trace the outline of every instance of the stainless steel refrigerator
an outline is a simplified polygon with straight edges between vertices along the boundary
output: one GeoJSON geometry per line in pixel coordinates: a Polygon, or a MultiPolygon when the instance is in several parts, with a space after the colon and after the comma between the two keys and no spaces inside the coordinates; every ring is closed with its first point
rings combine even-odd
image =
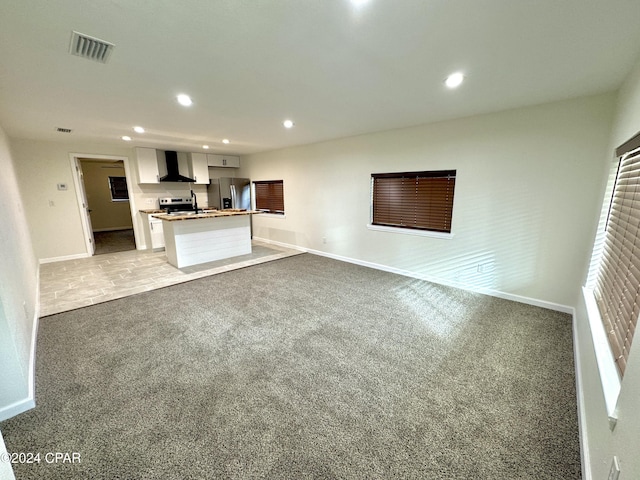
{"type": "Polygon", "coordinates": [[[230,208],[237,209],[242,209],[251,210],[251,186],[250,179],[244,178],[213,178],[207,188],[208,200],[208,204],[209,208],[226,209],[230,208]]]}

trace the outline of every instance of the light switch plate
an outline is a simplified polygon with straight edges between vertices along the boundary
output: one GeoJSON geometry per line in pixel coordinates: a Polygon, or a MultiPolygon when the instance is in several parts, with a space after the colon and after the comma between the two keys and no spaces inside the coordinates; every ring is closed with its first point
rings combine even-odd
{"type": "Polygon", "coordinates": [[[608,477],[608,480],[619,480],[620,470],[618,459],[617,456],[614,456],[613,459],[608,477]]]}

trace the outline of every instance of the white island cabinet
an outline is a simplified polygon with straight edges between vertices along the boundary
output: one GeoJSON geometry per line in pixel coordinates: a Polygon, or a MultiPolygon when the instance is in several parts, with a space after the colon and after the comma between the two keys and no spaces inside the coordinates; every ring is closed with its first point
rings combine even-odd
{"type": "Polygon", "coordinates": [[[168,262],[175,267],[180,268],[247,254],[251,253],[251,215],[259,213],[254,211],[234,212],[222,212],[216,212],[182,216],[158,215],[163,221],[163,229],[165,244],[165,250],[168,262]]]}

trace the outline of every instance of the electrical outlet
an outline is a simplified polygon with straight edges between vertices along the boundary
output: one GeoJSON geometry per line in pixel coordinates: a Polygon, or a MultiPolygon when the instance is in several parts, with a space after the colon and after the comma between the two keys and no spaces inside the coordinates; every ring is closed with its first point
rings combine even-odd
{"type": "Polygon", "coordinates": [[[495,267],[493,263],[491,262],[487,262],[485,263],[481,263],[477,264],[477,273],[485,273],[485,274],[493,272],[495,267]]]}
{"type": "Polygon", "coordinates": [[[608,480],[619,480],[620,470],[618,459],[617,456],[614,456],[613,459],[609,473],[608,478],[608,480]]]}

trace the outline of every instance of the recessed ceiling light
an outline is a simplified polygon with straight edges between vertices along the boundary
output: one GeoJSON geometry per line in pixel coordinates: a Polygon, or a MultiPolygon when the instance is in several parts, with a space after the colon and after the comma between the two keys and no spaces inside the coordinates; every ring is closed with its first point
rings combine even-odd
{"type": "Polygon", "coordinates": [[[122,136],[122,138],[121,136],[122,140],[126,141],[130,141],[133,139],[129,136],[122,136]]]}
{"type": "Polygon", "coordinates": [[[188,95],[184,94],[179,94],[178,96],[177,94],[177,99],[180,104],[184,106],[189,106],[193,104],[192,100],[188,95]]]}
{"type": "Polygon", "coordinates": [[[207,145],[203,145],[202,148],[205,149],[209,149],[209,146],[207,145]]]}
{"type": "Polygon", "coordinates": [[[456,72],[448,76],[446,80],[445,81],[445,85],[449,88],[455,88],[461,85],[464,79],[464,75],[460,72],[456,72]]]}
{"type": "Polygon", "coordinates": [[[227,140],[226,138],[222,140],[222,143],[227,144],[231,143],[230,142],[228,138],[227,140]]]}
{"type": "Polygon", "coordinates": [[[294,126],[294,122],[292,120],[288,120],[288,119],[283,122],[284,127],[288,129],[292,128],[294,126]]]}
{"type": "Polygon", "coordinates": [[[363,5],[369,1],[370,0],[351,0],[351,3],[355,6],[357,7],[363,5]]]}
{"type": "Polygon", "coordinates": [[[135,132],[140,133],[144,133],[145,131],[145,129],[143,127],[139,126],[134,126],[133,128],[135,132]]]}

